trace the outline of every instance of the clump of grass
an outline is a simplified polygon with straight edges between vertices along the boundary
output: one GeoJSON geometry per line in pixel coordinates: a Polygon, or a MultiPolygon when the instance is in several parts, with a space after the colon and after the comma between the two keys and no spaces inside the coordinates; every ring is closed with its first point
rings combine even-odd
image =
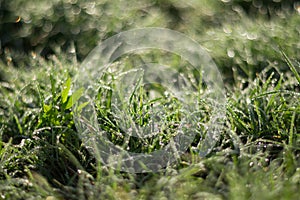
{"type": "MultiPolygon", "coordinates": [[[[56,10],[62,9],[68,14],[63,18],[57,18],[59,12],[52,15],[42,13],[37,9],[30,9],[30,2],[18,1],[25,8],[20,15],[31,18],[32,22],[23,27],[33,27],[19,32],[25,34],[23,39],[38,43],[35,53],[19,54],[25,57],[28,68],[16,68],[10,64],[19,62],[10,50],[0,49],[6,64],[0,63],[0,199],[94,199],[105,198],[110,199],[187,198],[200,199],[204,198],[215,199],[298,199],[300,178],[299,174],[300,86],[299,76],[298,28],[299,16],[296,10],[269,10],[269,18],[258,9],[253,19],[236,5],[243,6],[243,2],[251,2],[250,10],[257,5],[257,1],[239,1],[221,2],[203,1],[203,6],[195,2],[189,5],[175,1],[159,2],[148,1],[129,8],[131,14],[117,12],[122,7],[114,8],[106,3],[94,5],[96,10],[108,6],[104,13],[108,15],[101,21],[99,15],[86,13],[79,17],[73,11],[79,8],[83,13],[87,4],[80,1],[76,3],[55,1],[47,5],[56,10]],[[174,28],[188,33],[207,48],[224,75],[228,99],[226,110],[226,117],[220,138],[213,150],[206,158],[200,158],[196,150],[202,135],[197,136],[188,150],[162,172],[134,174],[126,173],[106,166],[94,157],[83,144],[74,124],[72,107],[83,91],[74,89],[72,85],[78,65],[74,51],[80,56],[84,56],[100,37],[104,39],[115,32],[132,27],[137,20],[136,26],[156,25],[174,28]],[[63,33],[62,40],[59,39],[61,34],[54,31],[55,27],[62,24],[71,27],[70,31],[77,27],[83,30],[86,26],[91,25],[87,32],[80,34],[63,33]],[[56,55],[45,59],[38,55],[48,43],[56,55]],[[42,29],[49,28],[50,23],[54,28],[45,37],[35,41],[42,29]],[[98,19],[107,27],[93,35],[94,29],[98,27],[98,19]],[[73,42],[73,50],[66,54],[62,50],[73,42]],[[116,12],[125,18],[125,22],[121,19],[109,18],[116,12]],[[91,41],[81,47],[82,41],[92,35],[91,41]],[[151,8],[148,16],[143,8],[151,8]],[[64,44],[61,49],[55,44],[64,44]],[[38,28],[40,23],[47,25],[38,28]],[[190,5],[194,9],[189,12],[190,5]],[[220,9],[226,4],[225,10],[220,9]],[[223,19],[226,12],[227,19],[223,19]]],[[[176,132],[178,124],[184,115],[182,102],[175,98],[164,94],[164,88],[149,84],[136,88],[126,103],[132,122],[143,127],[150,123],[153,106],[163,106],[165,128],[158,133],[158,137],[153,137],[144,141],[131,137],[126,138],[113,108],[112,93],[120,89],[115,78],[117,72],[105,74],[100,85],[96,107],[100,127],[108,133],[111,141],[122,146],[129,140],[130,151],[149,153],[163,147],[176,132]],[[151,99],[150,90],[157,90],[161,98],[151,99]]],[[[142,58],[132,55],[132,59],[120,59],[121,66],[129,67],[140,65],[145,61],[170,62],[178,67],[180,71],[198,80],[200,75],[191,70],[175,56],[163,60],[160,54],[144,54],[142,58]]],[[[203,110],[199,119],[200,124],[205,124],[210,117],[209,102],[201,101],[198,108],[203,110]]],[[[13,17],[12,2],[1,2],[13,17]]],[[[262,3],[262,9],[271,5],[262,3]]],[[[195,91],[201,84],[195,82],[195,91]]],[[[170,55],[164,54],[163,58],[170,55]]]]}
{"type": "MultiPolygon", "coordinates": [[[[32,80],[31,73],[23,72],[18,74],[6,72],[7,81],[18,80],[11,89],[2,86],[3,102],[10,103],[7,99],[12,95],[18,95],[18,107],[2,104],[1,111],[7,108],[22,109],[19,115],[4,119],[2,111],[2,125],[1,132],[2,138],[1,153],[1,162],[2,176],[4,180],[13,180],[1,183],[2,194],[12,194],[20,188],[30,191],[25,195],[53,196],[74,199],[79,195],[83,198],[87,197],[96,198],[99,192],[102,196],[113,198],[121,196],[127,198],[139,197],[143,198],[154,194],[158,197],[172,198],[174,194],[196,198],[208,197],[215,198],[232,198],[238,195],[239,190],[245,191],[244,198],[248,198],[263,190],[275,190],[268,196],[289,196],[291,191],[296,194],[297,173],[298,159],[297,160],[299,139],[297,133],[299,129],[299,103],[297,99],[300,93],[293,89],[299,85],[293,73],[282,74],[268,73],[273,66],[268,67],[256,77],[254,81],[249,80],[248,86],[241,90],[234,90],[227,107],[228,115],[225,128],[215,153],[211,154],[209,158],[201,160],[193,151],[188,151],[181,159],[177,165],[168,169],[166,173],[157,173],[148,181],[148,174],[138,175],[125,174],[107,168],[96,162],[81,144],[72,121],[72,112],[68,104],[69,98],[77,92],[71,90],[70,76],[75,73],[71,67],[67,73],[58,61],[44,63],[49,67],[48,80],[44,80],[44,74],[43,69],[35,68],[35,80],[23,87],[23,80],[32,80]],[[30,175],[37,172],[48,179],[50,186],[44,187],[44,179],[33,182],[30,175]],[[15,184],[19,176],[28,177],[23,180],[28,181],[30,186],[15,184]],[[32,96],[27,90],[38,93],[31,102],[20,101],[32,96]],[[35,120],[23,121],[23,116],[28,116],[24,110],[30,113],[35,120]],[[292,179],[296,184],[287,183],[287,178],[292,179]],[[14,90],[25,91],[21,94],[15,94],[14,90]],[[155,193],[159,190],[165,191],[162,193],[155,193]],[[240,181],[246,183],[241,186],[240,181]],[[175,192],[172,188],[179,188],[175,192]]],[[[141,95],[145,95],[144,91],[140,90],[131,102],[141,103],[142,107],[137,106],[133,116],[139,112],[138,108],[147,109],[147,101],[140,102],[141,95]]],[[[100,120],[100,124],[108,129],[113,136],[114,132],[100,120]]],[[[103,104],[100,108],[108,110],[107,104],[103,104]]],[[[99,118],[106,116],[99,112],[99,118]]],[[[101,90],[102,95],[109,91],[101,90]]],[[[17,111],[7,109],[12,113],[17,111]]],[[[136,123],[140,123],[138,117],[136,123]]]]}

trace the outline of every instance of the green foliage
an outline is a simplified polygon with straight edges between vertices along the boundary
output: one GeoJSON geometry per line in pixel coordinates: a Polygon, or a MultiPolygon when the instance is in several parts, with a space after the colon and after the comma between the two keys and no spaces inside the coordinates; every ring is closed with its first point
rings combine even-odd
{"type": "MultiPolygon", "coordinates": [[[[0,0],[0,55],[3,61],[0,65],[0,199],[176,199],[297,199],[299,195],[300,106],[299,35],[299,4],[295,1],[270,1],[232,0],[212,1],[208,0],[180,2],[175,0],[161,1],[105,1],[87,2],[82,0],[72,1],[55,0],[49,1],[0,0]],[[104,166],[92,156],[80,139],[73,120],[73,107],[84,92],[85,88],[74,89],[73,84],[78,64],[97,43],[120,31],[144,26],[160,26],[178,30],[190,36],[206,48],[217,64],[224,78],[228,96],[227,113],[220,139],[209,156],[201,159],[196,152],[201,135],[197,135],[192,145],[178,160],[164,172],[137,174],[129,174],[104,166]]],[[[98,84],[99,88],[96,104],[96,108],[100,127],[107,132],[110,140],[115,144],[126,147],[133,152],[153,152],[163,147],[176,133],[177,125],[188,110],[174,96],[164,93],[164,89],[154,84],[137,85],[133,89],[129,99],[119,99],[127,108],[127,117],[133,119],[129,122],[143,127],[151,123],[154,106],[161,105],[163,128],[154,136],[144,139],[126,136],[118,120],[120,116],[113,109],[113,93],[120,89],[118,71],[113,71],[104,75],[98,84]],[[152,98],[149,94],[151,90],[156,92],[156,98],[152,98]]],[[[121,58],[115,68],[120,68],[141,65],[143,60],[148,62],[154,59],[158,63],[168,62],[179,68],[180,72],[195,80],[193,87],[199,94],[199,117],[200,130],[210,118],[210,103],[200,99],[203,92],[201,76],[190,69],[176,55],[170,58],[169,54],[155,54],[130,55],[131,59],[121,58]]],[[[84,108],[88,103],[83,103],[77,107],[78,111],[84,108]]]]}
{"type": "Polygon", "coordinates": [[[18,66],[29,65],[27,58],[31,51],[44,56],[66,52],[71,55],[76,54],[81,61],[94,46],[100,41],[114,34],[124,30],[141,27],[157,26],[169,28],[187,33],[197,31],[197,34],[201,34],[209,28],[219,26],[226,22],[230,22],[234,23],[240,20],[245,11],[254,16],[274,16],[284,18],[286,13],[292,12],[293,8],[297,8],[298,4],[293,1],[266,1],[262,2],[254,0],[210,1],[206,0],[181,2],[176,0],[161,1],[145,0],[137,2],[133,0],[125,1],[116,0],[110,1],[105,0],[101,1],[87,2],[83,0],[70,1],[60,0],[55,0],[50,2],[45,0],[35,1],[16,0],[12,1],[6,0],[0,0],[0,32],[1,47],[0,52],[1,56],[4,61],[18,66]]]}

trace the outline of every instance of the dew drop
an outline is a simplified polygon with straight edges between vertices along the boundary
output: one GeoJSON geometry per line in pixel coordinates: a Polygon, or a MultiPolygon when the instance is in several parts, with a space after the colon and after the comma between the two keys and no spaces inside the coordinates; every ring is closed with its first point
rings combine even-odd
{"type": "Polygon", "coordinates": [[[251,167],[255,166],[254,165],[254,162],[250,162],[249,165],[251,167]]]}
{"type": "Polygon", "coordinates": [[[229,49],[227,49],[227,53],[228,57],[233,58],[235,56],[235,52],[233,50],[229,49]]]}

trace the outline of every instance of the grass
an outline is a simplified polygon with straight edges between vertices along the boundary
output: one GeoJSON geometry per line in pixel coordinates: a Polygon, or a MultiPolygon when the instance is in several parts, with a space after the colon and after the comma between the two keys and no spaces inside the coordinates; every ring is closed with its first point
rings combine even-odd
{"type": "MultiPolygon", "coordinates": [[[[55,1],[46,5],[54,11],[46,14],[45,10],[35,9],[33,4],[21,1],[0,1],[4,15],[0,15],[2,20],[0,31],[5,26],[11,35],[1,34],[0,99],[0,199],[216,199],[298,199],[300,182],[300,136],[300,98],[299,31],[298,26],[300,18],[296,3],[263,3],[259,6],[257,1],[207,1],[183,3],[176,1],[144,1],[140,4],[129,0],[125,7],[126,11],[120,12],[124,7],[124,2],[97,2],[92,13],[93,6],[82,1],[55,1]],[[226,115],[220,137],[210,154],[204,158],[198,155],[201,134],[197,135],[185,153],[163,171],[133,174],[105,166],[94,157],[80,138],[74,122],[72,108],[84,91],[75,89],[73,84],[82,60],[97,43],[118,32],[144,26],[161,26],[181,31],[200,43],[212,56],[223,76],[227,94],[226,115]],[[16,31],[14,16],[22,16],[21,25],[16,31]],[[24,9],[16,13],[11,2],[15,2],[24,9]],[[66,27],[65,31],[56,32],[62,26],[66,27]],[[65,12],[64,17],[59,17],[61,12],[65,12]]],[[[118,79],[124,79],[117,70],[106,74],[98,84],[100,87],[96,104],[97,115],[100,127],[108,132],[108,137],[113,143],[126,147],[133,152],[153,152],[167,144],[176,133],[178,124],[187,110],[183,110],[183,104],[171,95],[165,95],[163,88],[151,84],[131,89],[127,113],[133,120],[129,122],[116,115],[112,94],[119,88],[118,79]],[[157,135],[142,139],[127,136],[122,129],[128,123],[146,126],[151,122],[156,105],[163,113],[163,128],[158,131],[157,135]],[[155,90],[155,98],[148,94],[155,90]]],[[[201,77],[189,69],[189,65],[178,57],[164,52],[145,52],[138,55],[130,54],[121,58],[112,67],[118,68],[123,67],[140,66],[144,61],[171,64],[179,68],[188,77],[201,82],[201,77]]],[[[203,99],[195,109],[199,110],[199,132],[204,129],[211,115],[211,104],[203,99]]],[[[203,97],[206,91],[201,84],[196,84],[195,90],[204,92],[195,94],[199,98],[203,97]]]]}

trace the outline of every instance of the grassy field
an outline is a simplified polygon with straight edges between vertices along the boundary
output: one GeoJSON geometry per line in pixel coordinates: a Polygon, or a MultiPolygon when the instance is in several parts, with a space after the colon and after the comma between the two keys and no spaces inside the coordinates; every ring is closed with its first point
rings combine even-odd
{"type": "MultiPolygon", "coordinates": [[[[0,0],[0,199],[214,199],[299,199],[300,177],[300,68],[300,56],[300,3],[296,1],[216,0],[161,1],[157,0],[129,1],[108,0],[89,2],[82,0],[56,0],[50,1],[0,0]],[[218,140],[212,151],[205,157],[200,157],[198,151],[201,135],[197,135],[187,151],[167,168],[159,172],[137,173],[128,173],[118,169],[107,167],[97,160],[80,139],[74,120],[72,107],[79,93],[73,85],[81,64],[90,51],[102,41],[122,31],[144,27],[163,27],[182,32],[202,45],[213,59],[222,75],[226,91],[226,117],[218,140]]],[[[169,142],[182,116],[182,103],[167,95],[154,101],[165,108],[164,129],[157,136],[144,140],[134,137],[125,137],[115,120],[111,100],[111,92],[116,90],[112,73],[104,75],[104,82],[95,103],[100,127],[109,133],[109,139],[115,144],[128,147],[133,152],[149,153],[161,148],[169,142]]],[[[132,94],[128,112],[137,124],[146,125],[151,117],[151,107],[153,102],[148,99],[146,88],[141,87],[138,94],[132,94]]],[[[115,67],[124,66],[139,65],[144,61],[168,62],[180,68],[187,65],[177,56],[159,52],[145,52],[138,55],[129,55],[118,60],[115,67]]],[[[202,112],[199,116],[200,130],[204,128],[210,116],[211,105],[204,99],[195,109],[202,112]]],[[[183,70],[187,76],[195,76],[193,71],[183,70]]],[[[196,92],[201,89],[199,83],[196,92]]]]}

